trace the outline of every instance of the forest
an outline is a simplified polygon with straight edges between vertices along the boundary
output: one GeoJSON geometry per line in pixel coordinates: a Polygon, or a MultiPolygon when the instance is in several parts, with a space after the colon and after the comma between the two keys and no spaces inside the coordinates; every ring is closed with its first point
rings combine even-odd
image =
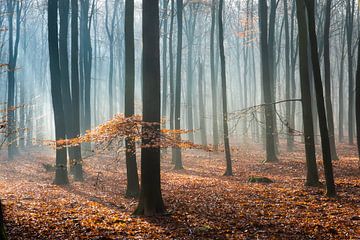
{"type": "Polygon", "coordinates": [[[360,2],[355,0],[0,0],[0,240],[155,239],[286,239],[295,240],[360,239],[360,2]]]}

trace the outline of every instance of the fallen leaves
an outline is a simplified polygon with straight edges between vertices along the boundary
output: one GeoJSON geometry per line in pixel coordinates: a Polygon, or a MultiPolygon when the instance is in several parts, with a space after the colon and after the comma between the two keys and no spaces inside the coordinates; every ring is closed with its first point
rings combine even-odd
{"type": "Polygon", "coordinates": [[[83,161],[86,174],[84,183],[72,183],[70,187],[60,187],[52,185],[53,173],[45,170],[42,165],[55,162],[46,155],[33,152],[14,162],[0,162],[0,194],[4,200],[6,224],[11,237],[16,240],[27,239],[360,239],[360,233],[360,190],[360,180],[355,160],[350,159],[348,155],[356,153],[356,148],[340,148],[339,153],[341,160],[334,162],[335,175],[339,197],[335,199],[328,199],[323,195],[324,189],[304,187],[304,163],[302,150],[288,155],[284,153],[280,158],[282,162],[275,164],[261,164],[262,152],[256,149],[243,148],[236,151],[234,163],[235,176],[231,177],[222,176],[225,167],[222,154],[202,152],[197,150],[184,151],[184,162],[185,170],[174,171],[171,162],[170,155],[164,154],[162,160],[162,189],[169,216],[153,218],[136,218],[131,215],[137,204],[137,200],[124,198],[124,192],[126,183],[124,159],[114,161],[112,156],[94,156],[83,161]],[[273,184],[247,183],[250,176],[262,176],[274,180],[273,184]]]}

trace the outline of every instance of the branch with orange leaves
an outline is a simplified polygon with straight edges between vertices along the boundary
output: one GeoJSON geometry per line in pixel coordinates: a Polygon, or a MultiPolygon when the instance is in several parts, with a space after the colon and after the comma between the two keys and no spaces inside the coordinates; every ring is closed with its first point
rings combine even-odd
{"type": "Polygon", "coordinates": [[[100,125],[92,130],[88,130],[84,135],[71,139],[67,139],[49,142],[52,146],[57,148],[77,146],[83,143],[96,143],[104,146],[103,149],[109,149],[112,144],[114,148],[119,148],[123,147],[123,142],[126,138],[130,138],[142,148],[152,147],[169,148],[169,147],[187,149],[201,149],[208,150],[207,146],[204,146],[187,141],[182,140],[178,136],[191,132],[186,130],[181,130],[161,129],[159,136],[157,129],[160,128],[160,123],[151,123],[142,121],[142,115],[136,115],[132,117],[126,117],[122,114],[118,114],[113,118],[105,123],[100,125]],[[151,140],[150,143],[145,144],[141,144],[142,140],[151,140]]]}

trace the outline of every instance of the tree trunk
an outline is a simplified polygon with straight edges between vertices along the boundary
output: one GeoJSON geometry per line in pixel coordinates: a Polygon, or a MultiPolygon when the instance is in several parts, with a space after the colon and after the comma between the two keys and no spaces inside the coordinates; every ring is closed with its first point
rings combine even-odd
{"type": "Polygon", "coordinates": [[[347,44],[348,66],[348,79],[349,83],[348,84],[348,130],[349,144],[353,145],[353,129],[354,109],[354,94],[353,90],[354,86],[353,73],[353,50],[352,45],[353,27],[354,7],[355,3],[354,0],[347,0],[346,12],[346,16],[347,44]]]}
{"type": "Polygon", "coordinates": [[[206,125],[205,115],[206,107],[204,103],[204,95],[205,97],[204,90],[204,85],[203,83],[204,79],[203,77],[204,73],[204,69],[203,65],[199,59],[198,75],[199,73],[198,80],[199,102],[199,115],[200,125],[201,143],[203,146],[207,146],[206,125]]]}
{"type": "Polygon", "coordinates": [[[233,175],[232,168],[232,162],[231,158],[229,138],[228,125],[227,99],[226,75],[225,54],[224,45],[224,41],[223,18],[223,8],[224,2],[225,1],[221,0],[219,2],[219,12],[218,16],[219,22],[219,47],[220,51],[221,73],[221,82],[222,92],[223,114],[223,125],[224,139],[224,143],[226,163],[226,170],[224,174],[226,176],[231,176],[233,175]]]}
{"type": "Polygon", "coordinates": [[[259,0],[259,16],[260,38],[260,47],[261,59],[262,77],[262,81],[264,97],[264,101],[266,105],[265,110],[266,137],[266,158],[265,162],[277,162],[278,160],[276,154],[274,134],[273,111],[272,100],[272,93],[271,80],[269,68],[269,59],[268,52],[269,54],[267,31],[268,33],[267,22],[267,5],[266,0],[259,0]]]}
{"type": "MultiPolygon", "coordinates": [[[[135,60],[134,37],[134,0],[126,0],[125,5],[125,117],[132,117],[134,114],[134,103],[135,81],[135,60]]],[[[131,197],[137,197],[139,193],[139,183],[137,170],[136,153],[136,149],[135,142],[133,137],[126,137],[126,155],[127,177],[127,185],[126,196],[131,197]]]]}
{"type": "MultiPolygon", "coordinates": [[[[181,126],[180,127],[181,111],[181,75],[182,47],[182,28],[183,30],[182,22],[183,0],[177,0],[177,13],[178,35],[177,49],[176,76],[176,80],[175,103],[175,128],[176,130],[180,130],[181,126]]],[[[183,169],[181,150],[180,148],[174,148],[173,151],[173,160],[175,164],[175,169],[183,169]]],[[[181,136],[177,134],[177,141],[181,141],[181,136]]]]}
{"type": "MultiPolygon", "coordinates": [[[[168,89],[167,58],[167,51],[168,51],[167,47],[168,41],[167,43],[168,33],[168,15],[167,17],[168,11],[168,6],[169,0],[163,0],[163,11],[164,11],[163,15],[164,27],[163,26],[164,31],[162,35],[162,44],[163,48],[162,55],[162,103],[162,117],[166,119],[167,111],[167,103],[168,89]]],[[[163,125],[162,123],[162,128],[166,128],[166,121],[164,121],[163,125]]]]}
{"type": "MultiPolygon", "coordinates": [[[[80,92],[79,85],[79,61],[78,56],[79,52],[78,27],[78,0],[71,0],[71,53],[71,86],[73,117],[73,136],[70,137],[76,137],[80,135],[80,100],[79,96],[80,92]]],[[[83,181],[83,171],[82,164],[81,147],[76,145],[73,149],[74,166],[73,167],[74,181],[83,181]]]]}
{"type": "Polygon", "coordinates": [[[325,96],[326,110],[328,122],[329,140],[330,142],[331,156],[333,160],[339,160],[336,152],[336,148],[334,130],[333,109],[331,99],[331,75],[330,52],[330,30],[331,4],[332,4],[331,0],[326,1],[325,13],[324,36],[324,68],[325,72],[324,76],[325,88],[325,96]]]}
{"type": "Polygon", "coordinates": [[[217,106],[218,102],[217,101],[218,97],[217,96],[217,82],[216,80],[217,78],[215,70],[215,36],[216,14],[216,0],[212,0],[211,13],[211,22],[210,43],[210,63],[211,79],[212,101],[212,117],[213,123],[212,127],[213,133],[213,140],[214,152],[218,151],[219,139],[218,125],[217,110],[217,106]]]}
{"type": "MultiPolygon", "coordinates": [[[[55,124],[55,132],[56,140],[60,140],[65,139],[65,123],[63,106],[62,102],[61,85],[61,76],[59,59],[58,38],[58,25],[57,18],[58,0],[48,0],[48,33],[49,55],[50,68],[51,82],[51,90],[55,124]]],[[[68,183],[66,152],[66,148],[61,148],[56,150],[56,173],[54,183],[58,185],[67,185],[68,183]]]]}
{"type": "Polygon", "coordinates": [[[336,193],[334,180],[332,163],[331,156],[330,144],[328,130],[327,119],[324,101],[322,81],[321,78],[320,65],[319,61],[317,39],[316,35],[314,11],[314,0],[306,0],[305,2],[307,11],[308,21],[309,36],[310,40],[311,51],[311,55],[313,67],[314,82],[316,94],[317,103],[318,111],[319,125],[321,137],[323,159],[324,169],[326,181],[327,196],[332,197],[336,196],[336,193]]]}
{"type": "Polygon", "coordinates": [[[305,6],[302,0],[297,0],[297,14],[299,33],[299,51],[300,76],[301,90],[303,115],[305,148],[306,158],[306,164],[307,170],[306,181],[305,185],[310,186],[319,186],[319,180],[317,168],[315,146],[314,137],[313,118],[312,114],[311,93],[311,89],[309,80],[308,57],[308,31],[306,23],[305,6]]]}
{"type": "Polygon", "coordinates": [[[11,0],[7,0],[8,22],[9,26],[8,33],[9,31],[8,42],[9,49],[8,56],[8,69],[7,73],[8,81],[7,117],[8,123],[7,131],[8,139],[8,159],[12,160],[17,151],[16,144],[17,146],[17,140],[18,130],[16,126],[15,107],[15,73],[17,62],[19,42],[20,40],[20,27],[22,3],[18,1],[11,0]],[[14,40],[14,32],[13,21],[15,10],[16,12],[16,24],[15,43],[14,40]]]}
{"type": "Polygon", "coordinates": [[[149,123],[154,123],[151,125],[144,125],[142,130],[143,134],[142,143],[144,147],[147,144],[153,144],[149,147],[142,148],[141,157],[141,189],[139,203],[137,208],[133,214],[139,215],[152,216],[166,213],[161,193],[160,168],[160,147],[158,143],[160,139],[161,97],[160,61],[159,36],[159,0],[143,0],[143,60],[143,90],[143,121],[149,123]],[[149,135],[146,133],[152,133],[149,135]]]}

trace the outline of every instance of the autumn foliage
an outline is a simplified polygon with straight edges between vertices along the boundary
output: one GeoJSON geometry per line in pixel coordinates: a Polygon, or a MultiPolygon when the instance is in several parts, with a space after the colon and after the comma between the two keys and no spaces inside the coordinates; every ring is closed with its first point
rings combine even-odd
{"type": "Polygon", "coordinates": [[[73,139],[69,139],[59,140],[55,142],[50,142],[53,146],[60,147],[66,147],[78,145],[82,143],[97,143],[105,148],[112,147],[119,149],[121,148],[126,137],[132,138],[136,143],[140,143],[142,139],[146,138],[149,139],[154,139],[151,144],[145,145],[141,145],[142,148],[147,147],[159,147],[164,148],[173,147],[191,149],[209,149],[205,146],[195,144],[189,141],[179,140],[178,135],[187,133],[190,131],[180,130],[160,129],[160,136],[155,136],[157,135],[156,131],[149,130],[148,127],[145,133],[143,126],[149,126],[160,127],[160,123],[156,123],[144,122],[141,115],[136,115],[132,117],[126,117],[122,114],[117,114],[110,120],[100,125],[93,130],[89,130],[83,135],[73,139]]]}
{"type": "MultiPolygon", "coordinates": [[[[234,170],[235,175],[231,177],[222,176],[224,169],[223,154],[209,153],[197,150],[184,150],[184,160],[185,170],[173,171],[170,154],[164,154],[162,161],[162,190],[167,208],[171,214],[163,217],[149,218],[138,218],[131,215],[137,204],[137,200],[124,198],[124,193],[126,186],[125,161],[124,156],[116,160],[111,156],[101,154],[84,160],[85,181],[81,183],[73,183],[66,188],[53,185],[53,173],[45,170],[41,164],[52,164],[53,160],[46,153],[30,152],[13,162],[0,161],[1,174],[0,183],[0,191],[5,207],[5,222],[11,239],[17,240],[28,239],[190,239],[290,239],[298,240],[309,239],[347,240],[352,239],[360,239],[360,190],[359,172],[355,166],[356,161],[353,157],[357,148],[341,145],[339,153],[341,160],[334,162],[339,196],[335,199],[330,199],[324,196],[324,188],[304,187],[304,172],[305,164],[302,146],[298,145],[294,153],[280,155],[281,162],[274,164],[261,164],[263,154],[261,147],[244,146],[233,150],[234,170]],[[251,183],[247,181],[253,176],[269,177],[274,183],[251,183]]],[[[319,161],[321,180],[323,176],[321,161],[319,161]]]]}

